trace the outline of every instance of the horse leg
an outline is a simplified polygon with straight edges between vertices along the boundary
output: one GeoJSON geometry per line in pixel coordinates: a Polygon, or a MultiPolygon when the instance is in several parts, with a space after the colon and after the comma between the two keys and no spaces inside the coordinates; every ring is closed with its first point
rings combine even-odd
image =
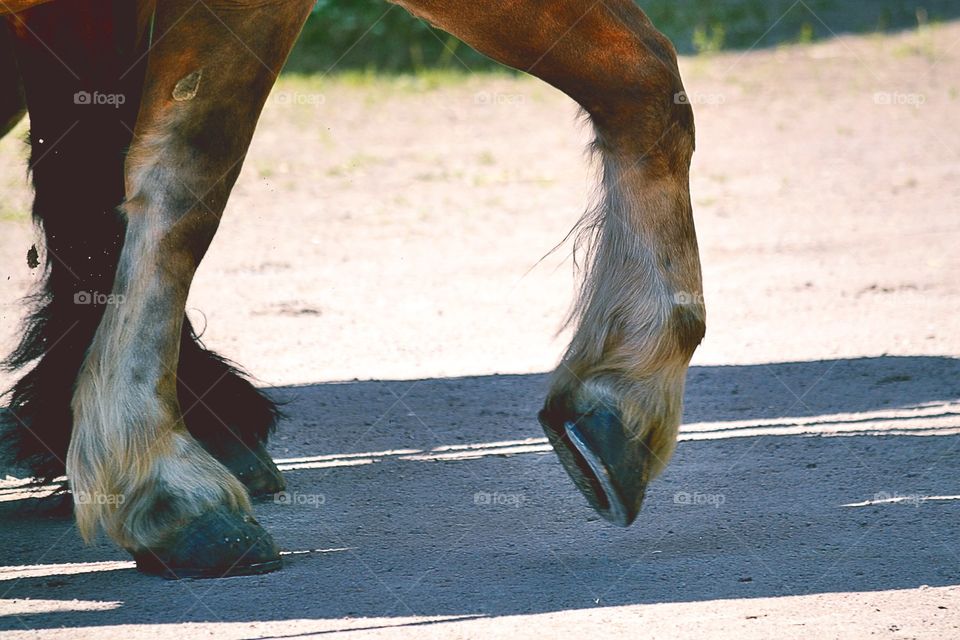
{"type": "Polygon", "coordinates": [[[277,406],[271,398],[252,384],[246,375],[231,362],[205,347],[195,333],[189,320],[185,318],[181,333],[179,362],[177,369],[177,392],[183,418],[189,432],[207,451],[228,468],[246,487],[251,496],[265,496],[275,494],[285,489],[285,481],[266,449],[265,444],[281,415],[277,406]]]}
{"type": "Polygon", "coordinates": [[[588,114],[596,131],[596,148],[602,173],[602,194],[596,210],[582,223],[593,239],[590,262],[575,310],[576,332],[556,372],[540,420],[573,481],[604,517],[623,526],[631,523],[639,511],[647,482],[663,468],[674,450],[680,420],[686,368],[705,331],[700,268],[689,194],[689,164],[694,147],[694,126],[691,108],[683,99],[675,51],[632,0],[606,0],[602,2],[520,0],[495,4],[434,0],[397,0],[398,4],[455,35],[496,60],[538,76],[570,95],[588,114]]]}
{"type": "MultiPolygon", "coordinates": [[[[30,105],[32,159],[30,167],[36,192],[33,214],[44,235],[45,273],[19,346],[3,363],[11,370],[30,368],[10,391],[9,411],[0,412],[0,438],[12,457],[28,466],[35,476],[49,481],[63,475],[72,424],[70,402],[77,374],[103,313],[106,295],[111,290],[124,233],[124,220],[115,211],[124,199],[123,158],[132,138],[143,81],[146,37],[148,12],[136,5],[105,0],[79,0],[41,6],[0,21],[0,135],[6,120],[15,125],[28,101],[30,105]],[[118,102],[103,104],[75,99],[84,95],[119,96],[118,102]],[[21,89],[21,74],[26,85],[27,101],[21,89]]],[[[273,401],[253,386],[231,363],[203,347],[185,319],[176,386],[186,425],[191,434],[246,485],[252,496],[282,491],[283,479],[263,446],[279,414],[273,401]]]]}
{"type": "Polygon", "coordinates": [[[9,66],[21,76],[30,115],[30,170],[35,193],[32,215],[43,233],[45,262],[39,289],[29,298],[32,306],[20,344],[2,363],[10,370],[28,369],[10,392],[9,410],[0,412],[4,449],[31,469],[35,476],[49,480],[64,474],[71,422],[70,404],[75,378],[104,311],[123,237],[123,222],[115,210],[123,199],[123,157],[136,119],[143,69],[133,63],[139,54],[138,36],[145,29],[132,14],[116,16],[113,0],[89,0],[45,5],[2,20],[0,31],[14,39],[9,66]],[[112,97],[112,104],[94,104],[93,92],[112,97]]]}
{"type": "Polygon", "coordinates": [[[156,9],[155,32],[134,139],[126,161],[126,233],[112,292],[119,303],[107,308],[78,377],[73,402],[74,428],[67,459],[67,472],[76,495],[95,498],[76,502],[77,527],[88,540],[99,525],[136,557],[141,570],[184,575],[216,576],[278,569],[280,556],[270,536],[249,516],[249,500],[242,484],[192,437],[185,427],[177,393],[177,371],[186,298],[192,278],[214,235],[269,90],[313,4],[312,0],[194,3],[190,0],[164,0],[156,9]]]}

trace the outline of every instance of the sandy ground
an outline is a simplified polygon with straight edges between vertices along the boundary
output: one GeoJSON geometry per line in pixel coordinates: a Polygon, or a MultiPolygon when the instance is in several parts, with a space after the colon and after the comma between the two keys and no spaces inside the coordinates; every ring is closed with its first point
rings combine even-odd
{"type": "MultiPolygon", "coordinates": [[[[822,44],[683,61],[684,73],[699,122],[693,186],[710,326],[690,373],[682,441],[671,467],[651,486],[641,519],[628,531],[607,526],[587,508],[542,440],[534,415],[566,335],[555,335],[574,288],[567,246],[537,263],[565,234],[584,208],[591,183],[571,101],[534,80],[475,75],[458,82],[285,80],[271,101],[220,234],[195,283],[190,306],[209,343],[245,365],[289,403],[290,419],[272,446],[289,478],[289,504],[259,504],[256,512],[288,553],[285,571],[262,577],[173,582],[141,577],[106,539],[84,548],[70,520],[35,511],[7,482],[0,511],[0,636],[12,638],[298,638],[338,633],[351,638],[603,637],[960,638],[960,335],[956,311],[960,302],[960,128],[960,23],[914,34],[839,39],[822,44]]],[[[3,344],[11,344],[21,309],[15,302],[36,279],[23,258],[32,241],[18,143],[0,143],[0,277],[3,344]]]]}

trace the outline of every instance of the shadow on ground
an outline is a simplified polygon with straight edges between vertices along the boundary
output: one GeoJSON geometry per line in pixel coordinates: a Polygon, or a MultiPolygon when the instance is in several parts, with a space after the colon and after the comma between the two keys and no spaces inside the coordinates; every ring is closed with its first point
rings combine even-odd
{"type": "Polygon", "coordinates": [[[85,549],[68,519],[17,513],[9,503],[0,512],[0,598],[58,600],[61,611],[0,617],[0,629],[216,621],[254,621],[424,615],[495,616],[642,603],[677,602],[960,584],[960,500],[960,453],[960,360],[937,357],[876,358],[691,369],[686,418],[691,430],[718,434],[716,439],[682,442],[668,471],[652,485],[639,523],[624,531],[597,519],[574,489],[552,454],[538,450],[510,456],[481,450],[472,459],[412,460],[397,454],[349,457],[344,454],[393,450],[430,451],[442,446],[522,440],[542,436],[534,417],[547,382],[545,374],[408,381],[331,383],[279,389],[291,416],[273,447],[279,459],[331,455],[340,466],[288,470],[289,504],[258,504],[257,514],[289,554],[285,571],[267,576],[176,583],[143,577],[128,567],[70,575],[54,567],[41,577],[23,577],[19,565],[126,560],[105,540],[85,549]],[[816,431],[755,433],[758,424],[838,424],[845,420],[858,426],[844,437],[819,437],[816,431]],[[77,611],[92,600],[121,603],[106,611],[77,611]],[[905,499],[856,507],[880,494],[905,499]]]}

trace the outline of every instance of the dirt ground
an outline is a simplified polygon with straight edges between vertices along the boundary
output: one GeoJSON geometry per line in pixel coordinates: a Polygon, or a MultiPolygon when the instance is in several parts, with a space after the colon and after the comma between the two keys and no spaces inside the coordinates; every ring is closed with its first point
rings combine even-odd
{"type": "MultiPolygon", "coordinates": [[[[699,123],[693,190],[708,305],[708,333],[690,372],[682,440],[671,466],[651,487],[639,521],[627,531],[608,526],[590,511],[544,443],[534,415],[567,335],[555,335],[574,290],[568,246],[540,261],[582,213],[592,184],[583,150],[587,136],[569,99],[534,80],[483,75],[457,80],[284,79],[273,97],[217,240],[199,274],[189,304],[208,344],[242,363],[288,403],[290,417],[271,446],[288,478],[289,500],[257,505],[256,513],[288,553],[285,571],[261,577],[172,582],[142,577],[107,539],[85,548],[70,520],[35,510],[10,479],[0,489],[0,636],[7,638],[297,638],[338,634],[351,638],[717,637],[756,638],[960,638],[960,253],[960,23],[893,36],[845,37],[814,45],[685,59],[682,68],[699,123]]],[[[0,335],[9,347],[22,311],[17,301],[37,278],[24,259],[33,238],[19,142],[0,143],[0,335]]]]}

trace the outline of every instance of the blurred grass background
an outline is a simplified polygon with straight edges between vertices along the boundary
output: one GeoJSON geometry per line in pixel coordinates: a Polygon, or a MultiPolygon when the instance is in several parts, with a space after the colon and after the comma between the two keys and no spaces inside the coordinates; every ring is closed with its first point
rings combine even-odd
{"type": "MultiPolygon", "coordinates": [[[[671,38],[681,53],[688,54],[777,46],[781,44],[814,41],[842,33],[864,33],[903,30],[960,17],[960,0],[639,0],[639,4],[659,28],[671,38]]],[[[398,73],[437,70],[477,71],[495,69],[498,65],[451,36],[411,16],[404,10],[383,0],[319,0],[287,67],[288,72],[311,74],[345,71],[379,73],[398,73]]]]}

